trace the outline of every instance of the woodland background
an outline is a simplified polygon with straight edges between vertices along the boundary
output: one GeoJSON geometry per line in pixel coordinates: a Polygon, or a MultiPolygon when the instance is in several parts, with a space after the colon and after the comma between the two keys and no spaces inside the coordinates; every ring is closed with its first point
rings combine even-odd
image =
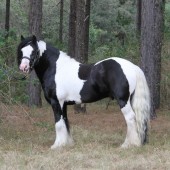
{"type": "MultiPolygon", "coordinates": [[[[140,65],[140,39],[137,30],[139,20],[137,17],[137,1],[125,0],[107,0],[109,1],[101,0],[99,1],[93,0],[91,2],[89,32],[89,46],[88,53],[84,62],[94,62],[111,56],[115,56],[125,58],[139,65],[140,65]]],[[[30,14],[29,7],[31,1],[23,0],[10,1],[10,11],[9,32],[5,29],[6,1],[2,0],[0,7],[0,82],[0,98],[1,102],[6,102],[10,103],[15,101],[29,104],[30,96],[28,95],[30,90],[24,90],[28,81],[17,81],[13,78],[19,75],[16,60],[16,49],[19,42],[21,34],[25,36],[30,35],[29,26],[30,22],[28,22],[30,14]],[[8,39],[6,37],[8,33],[8,39]]],[[[62,26],[61,23],[61,5],[60,1],[53,0],[44,0],[42,8],[42,21],[41,36],[45,41],[49,42],[61,50],[70,53],[68,48],[69,44],[69,24],[70,4],[70,0],[61,1],[63,3],[62,26]]],[[[170,92],[169,87],[170,83],[169,64],[169,58],[170,28],[169,30],[170,22],[170,5],[169,1],[166,1],[164,11],[163,43],[161,55],[161,76],[160,89],[161,87],[160,96],[160,103],[162,107],[169,107],[170,92]]],[[[33,105],[33,102],[29,105],[33,105]]]]}
{"type": "MultiPolygon", "coordinates": [[[[89,169],[87,170],[101,169],[128,170],[126,169],[141,170],[146,169],[151,170],[170,169],[170,80],[170,0],[91,0],[89,31],[89,44],[88,53],[84,56],[87,58],[76,58],[85,62],[91,63],[111,56],[115,56],[125,58],[133,62],[138,65],[142,65],[140,60],[145,61],[142,67],[146,72],[147,79],[152,90],[152,97],[156,102],[153,108],[156,107],[157,118],[151,121],[149,136],[149,143],[139,148],[130,148],[124,151],[118,147],[123,143],[126,133],[126,125],[122,114],[114,101],[109,101],[109,105],[107,108],[108,99],[91,104],[87,104],[87,114],[76,114],[72,105],[68,109],[68,117],[70,121],[71,129],[75,143],[74,146],[66,147],[53,151],[48,149],[53,144],[55,136],[53,116],[51,107],[46,102],[41,94],[42,107],[37,107],[38,103],[34,103],[30,94],[35,92],[28,87],[37,87],[38,83],[34,75],[29,75],[26,80],[22,81],[23,75],[18,69],[17,60],[17,47],[20,41],[21,34],[27,37],[34,33],[61,50],[70,53],[75,51],[70,51],[70,45],[74,45],[74,39],[78,38],[82,41],[82,37],[77,36],[70,40],[70,2],[86,2],[82,0],[10,0],[1,0],[0,5],[0,169],[23,170],[42,170],[89,169]],[[6,2],[10,3],[10,22],[6,23],[6,2]],[[145,7],[143,12],[144,16],[140,16],[141,6],[141,2],[145,7]],[[158,33],[151,30],[157,28],[163,28],[158,33]],[[149,55],[141,55],[141,50],[148,53],[149,55]],[[145,24],[141,29],[141,18],[145,24]],[[38,25],[35,32],[34,22],[38,25]],[[158,76],[158,80],[155,84],[155,76],[158,76]],[[41,23],[36,20],[37,18],[42,19],[41,23]],[[149,72],[146,71],[144,65],[148,67],[149,72]],[[148,26],[153,29],[148,30],[145,26],[148,26]],[[153,66],[161,66],[159,70],[153,66]],[[61,5],[63,1],[63,10],[61,10],[61,5]],[[141,36],[143,40],[144,44],[141,43],[141,36]],[[142,56],[147,57],[142,60],[142,56]],[[147,37],[144,33],[148,33],[147,37]]],[[[88,48],[84,46],[84,48],[71,48],[78,51],[88,48]]],[[[82,13],[76,16],[81,20],[82,13]]],[[[73,15],[77,9],[73,8],[73,15]]],[[[88,21],[86,17],[82,20],[88,21]]]]}

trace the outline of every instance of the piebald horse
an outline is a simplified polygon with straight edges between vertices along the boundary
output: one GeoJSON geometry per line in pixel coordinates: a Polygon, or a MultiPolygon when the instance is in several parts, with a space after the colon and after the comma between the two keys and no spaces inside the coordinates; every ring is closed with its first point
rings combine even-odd
{"type": "Polygon", "coordinates": [[[67,116],[67,105],[71,104],[90,103],[108,97],[117,100],[126,122],[127,126],[127,132],[125,140],[121,147],[126,148],[132,146],[142,146],[147,140],[147,135],[148,125],[150,118],[150,97],[149,90],[144,73],[139,67],[124,59],[115,57],[105,59],[93,64],[82,64],[63,52],[58,50],[42,40],[37,40],[36,36],[25,38],[21,35],[21,41],[18,47],[18,61],[19,69],[25,73],[29,73],[34,69],[41,84],[46,100],[52,107],[54,114],[55,122],[56,138],[54,144],[50,147],[53,149],[73,143],[72,135],[70,134],[69,123],[67,116]]]}

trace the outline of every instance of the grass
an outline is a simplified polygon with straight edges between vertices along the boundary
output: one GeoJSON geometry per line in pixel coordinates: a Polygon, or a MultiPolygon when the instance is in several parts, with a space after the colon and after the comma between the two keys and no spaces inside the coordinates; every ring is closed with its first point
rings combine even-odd
{"type": "Polygon", "coordinates": [[[71,126],[71,130],[75,143],[73,146],[65,147],[55,150],[49,150],[50,146],[53,144],[55,137],[53,117],[52,111],[49,106],[38,109],[34,108],[30,109],[24,106],[25,113],[22,108],[15,106],[9,106],[4,109],[4,105],[0,105],[1,112],[0,133],[0,169],[5,170],[7,169],[12,170],[65,170],[99,170],[123,170],[128,169],[139,170],[152,169],[157,170],[170,169],[170,110],[159,110],[157,119],[151,122],[150,139],[149,143],[142,147],[138,148],[120,149],[120,145],[124,142],[126,131],[126,126],[122,115],[117,107],[109,106],[108,110],[105,109],[105,105],[91,104],[88,107],[88,114],[74,114],[71,106],[68,110],[68,115],[71,126]]]}

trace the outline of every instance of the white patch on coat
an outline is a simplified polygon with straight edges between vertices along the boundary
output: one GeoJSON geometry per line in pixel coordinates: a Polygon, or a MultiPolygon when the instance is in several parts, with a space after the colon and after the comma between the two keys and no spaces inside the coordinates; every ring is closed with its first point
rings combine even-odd
{"type": "Polygon", "coordinates": [[[112,59],[113,59],[113,57],[111,58],[107,58],[103,60],[99,61],[96,63],[95,64],[95,65],[99,64],[104,61],[106,61],[112,59]]]}
{"type": "MultiPolygon", "coordinates": [[[[32,46],[28,45],[28,46],[22,48],[21,50],[23,55],[22,56],[24,57],[28,57],[29,59],[31,55],[33,50],[32,46]]],[[[25,70],[29,70],[29,66],[30,60],[29,60],[25,58],[23,58],[19,67],[20,69],[21,70],[25,72],[27,71],[25,70]]]]}
{"type": "Polygon", "coordinates": [[[136,71],[136,67],[138,67],[129,61],[122,58],[114,57],[111,58],[108,58],[104,60],[100,61],[95,64],[96,65],[102,62],[108,60],[112,60],[110,59],[117,61],[115,62],[119,63],[123,71],[123,72],[127,79],[129,84],[129,91],[131,95],[134,91],[136,86],[136,74],[138,74],[134,71],[136,71]]]}
{"type": "Polygon", "coordinates": [[[38,45],[40,51],[40,55],[41,57],[44,52],[45,50],[46,52],[46,43],[44,41],[40,41],[39,40],[38,45]]]}
{"type": "Polygon", "coordinates": [[[63,146],[72,144],[73,142],[73,141],[67,130],[65,122],[63,118],[63,117],[62,115],[60,119],[55,125],[56,135],[56,139],[54,143],[51,147],[51,149],[55,149],[55,148],[63,146]]]}
{"type": "Polygon", "coordinates": [[[136,65],[135,65],[129,61],[121,58],[118,58],[114,57],[113,59],[120,64],[123,71],[129,83],[129,88],[130,88],[129,90],[131,95],[133,93],[136,87],[136,76],[137,74],[136,69],[136,65]]]}
{"type": "Polygon", "coordinates": [[[78,78],[79,65],[80,63],[75,60],[72,58],[71,58],[65,53],[61,51],[58,59],[56,63],[56,73],[55,77],[56,87],[56,91],[57,97],[60,103],[61,107],[62,107],[64,101],[74,101],[77,103],[81,103],[81,99],[80,92],[83,86],[85,81],[78,78]]]}

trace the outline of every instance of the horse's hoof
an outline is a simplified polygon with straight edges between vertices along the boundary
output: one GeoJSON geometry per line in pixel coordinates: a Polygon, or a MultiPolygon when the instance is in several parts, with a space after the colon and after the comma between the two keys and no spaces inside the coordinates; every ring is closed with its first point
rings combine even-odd
{"type": "Polygon", "coordinates": [[[67,143],[61,143],[57,142],[52,145],[51,148],[52,150],[60,148],[66,146],[73,146],[74,144],[74,142],[72,138],[70,138],[67,143]]]}
{"type": "Polygon", "coordinates": [[[63,143],[64,144],[60,143],[54,143],[51,147],[52,150],[61,148],[62,147],[66,145],[63,143]]]}
{"type": "Polygon", "coordinates": [[[57,149],[58,147],[58,146],[54,144],[51,146],[51,150],[57,149]]]}
{"type": "Polygon", "coordinates": [[[130,143],[123,143],[121,146],[121,148],[126,149],[132,147],[140,147],[142,145],[138,143],[128,144],[130,143]]]}
{"type": "Polygon", "coordinates": [[[125,143],[124,142],[121,146],[122,149],[126,149],[129,148],[129,144],[125,143]]]}

